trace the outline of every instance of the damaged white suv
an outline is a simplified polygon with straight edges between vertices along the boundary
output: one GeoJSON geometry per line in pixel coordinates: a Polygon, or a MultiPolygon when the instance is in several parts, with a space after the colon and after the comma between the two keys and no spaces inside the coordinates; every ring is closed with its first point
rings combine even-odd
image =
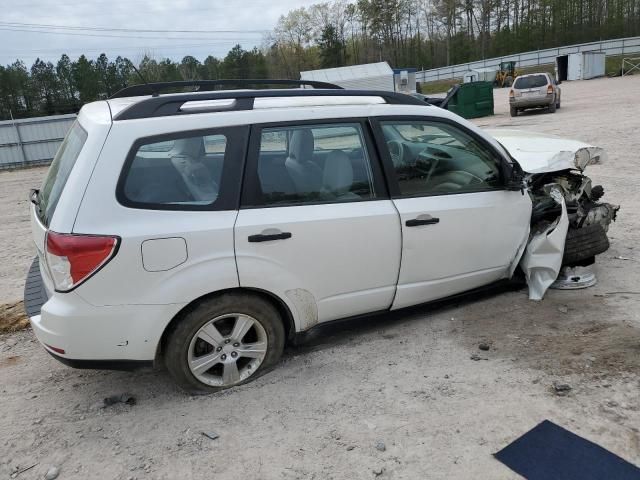
{"type": "Polygon", "coordinates": [[[65,364],[87,368],[123,368],[151,362],[165,364],[178,385],[191,392],[210,392],[254,379],[278,362],[286,341],[324,322],[421,304],[511,278],[520,264],[535,299],[541,297],[563,265],[584,266],[609,247],[605,231],[619,207],[599,202],[603,192],[581,173],[588,164],[602,160],[603,152],[586,145],[507,132],[497,139],[458,116],[408,96],[386,92],[350,91],[315,82],[304,82],[313,89],[212,91],[223,82],[191,82],[200,92],[159,94],[162,89],[185,85],[157,84],[130,87],[113,98],[85,105],[57,154],[42,188],[32,192],[32,231],[38,253],[25,286],[25,303],[35,334],[47,351],[65,364]]]}

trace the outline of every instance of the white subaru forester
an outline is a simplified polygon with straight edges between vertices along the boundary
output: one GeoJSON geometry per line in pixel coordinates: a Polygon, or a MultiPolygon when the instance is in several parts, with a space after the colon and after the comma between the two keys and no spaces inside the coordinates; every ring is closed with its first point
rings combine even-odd
{"type": "Polygon", "coordinates": [[[160,89],[177,87],[175,83],[132,86],[113,98],[85,105],[56,155],[42,189],[32,191],[32,230],[38,254],[29,273],[24,300],[35,334],[47,351],[64,363],[83,368],[123,368],[162,361],[178,384],[190,392],[210,392],[252,380],[276,364],[287,340],[324,322],[421,304],[510,278],[520,263],[529,281],[539,269],[528,249],[540,226],[564,231],[560,251],[546,268],[557,271],[563,263],[562,245],[572,231],[587,232],[591,243],[579,236],[571,251],[573,263],[587,262],[609,246],[605,232],[618,207],[596,202],[590,180],[580,172],[588,164],[601,160],[596,148],[582,147],[564,164],[528,175],[496,139],[456,115],[398,93],[344,90],[311,82],[315,88],[210,91],[222,82],[193,82],[200,92],[159,94],[160,89]],[[553,182],[575,209],[541,187],[553,182]]]}

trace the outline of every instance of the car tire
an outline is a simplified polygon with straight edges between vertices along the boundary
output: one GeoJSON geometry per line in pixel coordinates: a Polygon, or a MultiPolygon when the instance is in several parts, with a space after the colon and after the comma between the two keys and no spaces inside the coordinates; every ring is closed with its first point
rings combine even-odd
{"type": "Polygon", "coordinates": [[[569,228],[566,239],[564,253],[562,263],[563,266],[573,266],[591,258],[608,250],[610,245],[606,232],[600,224],[595,224],[577,228],[569,228]]]}
{"type": "Polygon", "coordinates": [[[510,116],[513,117],[517,117],[518,113],[518,109],[516,107],[510,106],[510,116]]]}
{"type": "Polygon", "coordinates": [[[285,331],[282,319],[276,308],[262,297],[245,293],[230,293],[216,297],[205,299],[184,313],[168,336],[166,347],[165,363],[170,374],[179,387],[192,394],[209,394],[254,380],[272,368],[280,359],[285,343],[285,331]]]}
{"type": "Polygon", "coordinates": [[[556,109],[560,109],[561,107],[561,102],[559,99],[558,102],[556,104],[556,109]]]}
{"type": "Polygon", "coordinates": [[[556,103],[554,98],[554,101],[549,105],[548,110],[549,108],[549,113],[555,113],[556,111],[556,103]]]}

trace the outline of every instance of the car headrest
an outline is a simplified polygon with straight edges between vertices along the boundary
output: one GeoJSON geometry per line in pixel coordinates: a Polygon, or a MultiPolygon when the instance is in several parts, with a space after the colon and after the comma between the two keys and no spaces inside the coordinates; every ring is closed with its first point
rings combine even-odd
{"type": "Polygon", "coordinates": [[[324,188],[330,191],[338,193],[343,193],[349,191],[353,183],[353,168],[349,157],[345,152],[337,150],[330,153],[326,158],[323,175],[323,182],[324,188]]]}
{"type": "Polygon", "coordinates": [[[204,143],[202,137],[193,137],[189,138],[186,138],[175,140],[173,147],[170,153],[170,156],[187,156],[195,159],[199,159],[205,155],[204,143]]]}
{"type": "Polygon", "coordinates": [[[304,162],[311,161],[312,159],[314,148],[314,138],[310,129],[300,129],[294,131],[291,137],[290,141],[288,157],[298,162],[304,162]]]}

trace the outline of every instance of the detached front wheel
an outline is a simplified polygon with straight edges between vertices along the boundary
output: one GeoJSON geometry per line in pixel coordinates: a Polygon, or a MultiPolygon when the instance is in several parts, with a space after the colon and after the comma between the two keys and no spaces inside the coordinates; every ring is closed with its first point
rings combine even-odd
{"type": "Polygon", "coordinates": [[[566,238],[562,266],[575,266],[583,262],[591,259],[595,256],[608,250],[610,245],[606,232],[600,224],[591,224],[593,225],[584,226],[580,228],[569,228],[566,238]]]}
{"type": "Polygon", "coordinates": [[[166,365],[171,375],[179,386],[190,393],[202,394],[211,393],[248,382],[260,376],[277,363],[283,351],[285,340],[284,326],[278,312],[271,304],[260,297],[244,294],[228,294],[201,302],[198,306],[184,315],[169,336],[166,349],[166,365]]]}

